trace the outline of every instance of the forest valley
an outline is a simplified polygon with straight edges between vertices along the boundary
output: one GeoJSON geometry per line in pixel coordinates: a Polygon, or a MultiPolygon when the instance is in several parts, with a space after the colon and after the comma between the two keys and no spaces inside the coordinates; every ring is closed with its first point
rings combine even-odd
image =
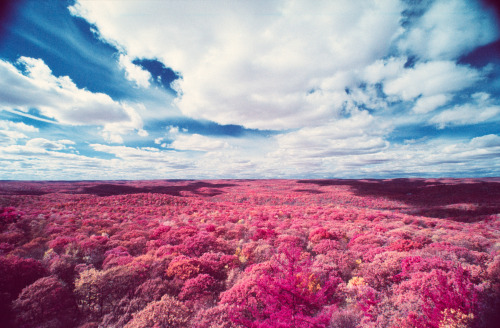
{"type": "Polygon", "coordinates": [[[500,320],[500,178],[478,179],[298,180],[193,180],[38,182],[0,181],[0,321],[4,327],[73,327],[88,328],[99,327],[284,328],[425,327],[434,328],[497,327],[500,320]]]}

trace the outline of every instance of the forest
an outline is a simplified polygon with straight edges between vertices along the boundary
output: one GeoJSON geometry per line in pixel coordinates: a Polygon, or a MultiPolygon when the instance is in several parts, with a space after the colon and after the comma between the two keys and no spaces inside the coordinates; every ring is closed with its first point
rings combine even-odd
{"type": "Polygon", "coordinates": [[[0,181],[0,322],[7,328],[121,327],[132,328],[154,327],[225,328],[353,328],[358,327],[437,328],[496,327],[500,319],[500,178],[474,179],[294,180],[175,180],[129,181],[0,181]]]}

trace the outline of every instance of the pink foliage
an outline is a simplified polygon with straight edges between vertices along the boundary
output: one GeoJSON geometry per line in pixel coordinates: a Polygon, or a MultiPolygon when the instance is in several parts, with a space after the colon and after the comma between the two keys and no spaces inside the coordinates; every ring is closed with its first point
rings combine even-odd
{"type": "Polygon", "coordinates": [[[0,255],[8,254],[10,252],[15,249],[14,245],[13,245],[9,243],[2,242],[1,244],[0,242],[0,255]]]}
{"type": "MultiPolygon", "coordinates": [[[[298,180],[127,181],[113,182],[0,182],[0,323],[8,328],[28,326],[35,320],[48,327],[62,324],[37,313],[44,305],[36,299],[54,302],[51,291],[61,299],[73,300],[78,306],[72,316],[75,320],[64,325],[78,327],[138,327],[173,326],[191,328],[256,328],[271,327],[338,328],[493,327],[500,319],[500,262],[499,179],[298,180]],[[34,190],[38,196],[15,191],[34,190]]],[[[51,316],[67,317],[72,305],[62,308],[51,316]]]]}
{"type": "Polygon", "coordinates": [[[159,227],[153,231],[154,232],[150,235],[150,239],[157,239],[161,238],[163,234],[168,233],[171,229],[171,227],[169,226],[161,226],[159,227]]]}
{"type": "Polygon", "coordinates": [[[76,238],[73,238],[65,236],[57,236],[56,238],[52,240],[49,244],[49,248],[53,249],[55,252],[60,253],[65,251],[67,245],[71,244],[76,242],[76,238]]]}
{"type": "Polygon", "coordinates": [[[17,300],[13,303],[13,309],[16,314],[16,323],[21,327],[49,326],[57,328],[58,327],[64,328],[74,324],[76,311],[76,305],[69,290],[54,277],[46,277],[40,279],[23,289],[17,300]]]}
{"type": "Polygon", "coordinates": [[[389,249],[396,251],[403,252],[411,251],[411,250],[415,249],[419,249],[423,247],[423,244],[419,242],[405,239],[399,239],[389,245],[389,249]]]}
{"type": "Polygon", "coordinates": [[[9,206],[7,207],[0,207],[0,231],[2,231],[8,224],[16,222],[22,215],[23,213],[18,211],[15,207],[9,206]]]}
{"type": "Polygon", "coordinates": [[[184,256],[178,256],[173,259],[170,263],[166,272],[167,276],[173,278],[177,278],[181,280],[185,280],[193,278],[199,274],[200,270],[200,265],[198,260],[194,259],[184,256]]]}
{"type": "Polygon", "coordinates": [[[235,323],[231,320],[229,315],[232,311],[231,307],[227,304],[224,304],[214,307],[200,310],[193,319],[196,328],[241,328],[243,327],[235,323]]]}
{"type": "Polygon", "coordinates": [[[196,277],[187,280],[183,286],[179,295],[179,300],[184,300],[201,299],[213,297],[219,289],[218,283],[214,278],[207,274],[201,274],[196,277]]]}
{"type": "Polygon", "coordinates": [[[206,273],[217,279],[222,280],[226,278],[228,270],[235,267],[238,261],[237,257],[233,255],[228,255],[220,253],[207,252],[198,258],[199,264],[202,272],[206,273]]]}
{"type": "Polygon", "coordinates": [[[253,236],[250,237],[250,239],[255,241],[261,239],[265,239],[265,240],[269,239],[273,239],[277,234],[276,233],[273,229],[262,229],[258,228],[255,232],[253,236]]]}
{"type": "Polygon", "coordinates": [[[327,239],[323,239],[318,242],[313,248],[313,252],[317,253],[318,254],[326,254],[330,251],[338,249],[340,249],[341,246],[339,242],[334,240],[327,239]]]}
{"type": "Polygon", "coordinates": [[[411,316],[410,319],[417,327],[432,327],[439,328],[441,322],[447,309],[458,311],[466,315],[472,314],[471,318],[477,315],[479,291],[470,281],[468,273],[460,267],[452,271],[446,272],[438,269],[426,274],[422,280],[418,280],[421,284],[422,291],[421,298],[423,305],[423,316],[411,316]]]}
{"type": "Polygon", "coordinates": [[[321,241],[321,240],[330,239],[338,239],[340,236],[338,234],[331,232],[324,228],[317,228],[313,230],[312,230],[310,234],[309,235],[309,240],[313,243],[317,243],[321,241]]]}
{"type": "Polygon", "coordinates": [[[122,246],[119,246],[105,252],[104,254],[105,258],[103,262],[103,269],[107,269],[114,266],[118,266],[127,264],[133,261],[133,257],[131,256],[126,248],[122,246]]]}
{"type": "Polygon", "coordinates": [[[16,297],[23,288],[32,283],[46,274],[46,270],[39,261],[32,259],[25,259],[14,256],[10,256],[8,257],[0,257],[0,290],[4,293],[16,297]]]}
{"type": "MultiPolygon", "coordinates": [[[[234,315],[232,320],[245,326],[260,327],[294,327],[298,325],[305,327],[317,327],[325,324],[329,320],[321,312],[322,307],[334,300],[335,289],[340,279],[333,277],[321,282],[311,270],[311,262],[308,255],[303,253],[300,248],[282,248],[277,256],[273,257],[265,271],[255,279],[254,287],[257,296],[255,300],[245,299],[238,299],[240,305],[246,312],[246,316],[234,315]]],[[[227,300],[223,297],[223,302],[227,300]]]]}

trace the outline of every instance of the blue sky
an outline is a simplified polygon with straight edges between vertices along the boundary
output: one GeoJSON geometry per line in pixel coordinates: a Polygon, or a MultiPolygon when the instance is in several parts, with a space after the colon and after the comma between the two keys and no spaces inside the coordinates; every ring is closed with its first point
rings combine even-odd
{"type": "Polygon", "coordinates": [[[462,177],[500,176],[500,32],[497,12],[490,1],[444,0],[425,1],[387,0],[299,1],[95,1],[23,0],[4,8],[0,28],[0,179],[67,180],[95,179],[320,178],[462,177]]]}

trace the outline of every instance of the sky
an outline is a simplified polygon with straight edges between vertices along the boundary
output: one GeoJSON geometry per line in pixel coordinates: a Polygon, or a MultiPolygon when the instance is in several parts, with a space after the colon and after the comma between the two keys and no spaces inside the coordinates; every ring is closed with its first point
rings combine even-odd
{"type": "Polygon", "coordinates": [[[455,0],[337,0],[333,1],[267,0],[242,1],[172,0],[99,0],[17,0],[1,4],[0,29],[0,180],[48,180],[297,178],[499,177],[500,169],[500,13],[493,1],[455,0]]]}

